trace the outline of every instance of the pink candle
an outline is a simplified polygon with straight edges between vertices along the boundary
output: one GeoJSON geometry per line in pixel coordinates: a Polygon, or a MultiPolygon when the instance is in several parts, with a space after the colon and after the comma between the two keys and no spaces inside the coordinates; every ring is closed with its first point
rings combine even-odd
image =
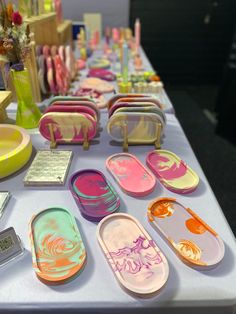
{"type": "Polygon", "coordinates": [[[141,36],[141,25],[139,19],[136,19],[135,24],[135,40],[136,50],[137,52],[140,46],[141,36]]]}
{"type": "Polygon", "coordinates": [[[94,35],[95,43],[97,46],[99,44],[100,40],[100,38],[99,31],[95,31],[94,35]]]}
{"type": "Polygon", "coordinates": [[[112,31],[113,42],[116,43],[120,42],[119,41],[119,30],[117,28],[113,28],[112,31]]]}

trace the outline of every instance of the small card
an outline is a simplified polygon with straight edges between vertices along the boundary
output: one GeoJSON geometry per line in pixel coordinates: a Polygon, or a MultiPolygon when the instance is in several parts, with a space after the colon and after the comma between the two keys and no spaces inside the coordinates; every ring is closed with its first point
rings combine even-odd
{"type": "Polygon", "coordinates": [[[4,209],[6,206],[10,198],[10,194],[11,196],[10,192],[4,191],[0,191],[0,219],[3,213],[4,209]]]}
{"type": "Polygon", "coordinates": [[[69,168],[72,158],[72,151],[44,150],[40,150],[42,151],[38,151],[25,177],[23,181],[25,186],[34,186],[55,185],[64,185],[69,168]]]}

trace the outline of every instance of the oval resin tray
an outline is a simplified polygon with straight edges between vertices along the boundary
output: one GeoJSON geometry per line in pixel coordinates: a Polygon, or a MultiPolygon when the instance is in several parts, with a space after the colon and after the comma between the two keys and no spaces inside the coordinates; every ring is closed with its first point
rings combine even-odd
{"type": "Polygon", "coordinates": [[[195,190],[199,183],[199,178],[197,174],[182,160],[178,156],[171,152],[166,150],[156,150],[151,152],[147,155],[146,162],[148,166],[166,188],[174,192],[183,194],[184,193],[189,193],[195,190]]]}
{"type": "Polygon", "coordinates": [[[87,169],[76,172],[71,178],[70,181],[70,189],[72,194],[75,199],[77,204],[80,209],[82,215],[87,219],[93,221],[100,221],[101,219],[119,209],[120,205],[120,200],[118,195],[111,184],[108,181],[104,175],[100,171],[91,169],[87,169]]]}
{"type": "Polygon", "coordinates": [[[97,58],[99,59],[95,59],[89,62],[89,65],[88,65],[90,69],[108,69],[110,66],[110,61],[108,59],[102,58],[97,58]]]}
{"type": "Polygon", "coordinates": [[[96,121],[90,115],[84,114],[75,113],[53,112],[45,113],[40,120],[39,125],[39,130],[42,136],[51,141],[50,129],[49,131],[48,125],[52,123],[54,136],[57,143],[76,143],[84,141],[84,136],[83,127],[86,127],[88,130],[88,139],[91,140],[96,135],[97,125],[96,121]]]}
{"type": "Polygon", "coordinates": [[[126,153],[116,154],[111,156],[106,160],[106,164],[107,168],[123,190],[128,194],[132,196],[144,196],[152,192],[156,184],[156,180],[152,173],[146,169],[140,161],[133,155],[126,153]]]}
{"type": "Polygon", "coordinates": [[[150,108],[152,105],[152,107],[156,107],[153,103],[153,105],[146,103],[144,103],[143,101],[142,106],[138,106],[140,105],[138,104],[127,102],[120,102],[116,103],[109,109],[108,114],[110,118],[114,113],[115,112],[119,109],[124,108],[136,108],[138,109],[139,107],[139,110],[147,107],[150,108]]]}
{"type": "Polygon", "coordinates": [[[68,101],[73,103],[75,101],[87,101],[94,102],[93,100],[88,97],[84,96],[63,96],[59,95],[61,96],[55,96],[51,99],[49,100],[48,105],[48,106],[53,105],[54,102],[59,102],[64,101],[68,102],[68,101]]]}
{"type": "Polygon", "coordinates": [[[135,104],[139,105],[137,104],[141,103],[140,105],[144,102],[155,105],[156,106],[160,109],[163,109],[163,107],[161,103],[160,103],[158,99],[152,97],[144,96],[142,97],[133,97],[135,98],[129,97],[119,98],[113,105],[117,104],[121,102],[137,103],[135,104]]]}
{"type": "Polygon", "coordinates": [[[32,255],[33,263],[33,267],[39,279],[45,283],[55,285],[64,283],[71,279],[75,276],[79,274],[85,264],[86,258],[86,251],[74,217],[66,210],[62,208],[58,208],[50,208],[42,211],[32,218],[30,225],[30,235],[32,255]]]}
{"type": "Polygon", "coordinates": [[[214,230],[210,227],[196,214],[191,209],[186,208],[173,198],[162,198],[154,200],[149,206],[148,211],[148,217],[150,222],[163,236],[171,247],[180,258],[184,262],[190,266],[202,270],[211,268],[217,265],[222,259],[224,255],[224,243],[214,230]]]}
{"type": "Polygon", "coordinates": [[[163,134],[164,122],[160,116],[152,113],[129,112],[125,113],[121,112],[116,114],[115,114],[110,118],[108,122],[107,127],[108,132],[115,141],[120,142],[124,142],[124,126],[127,125],[127,138],[129,144],[150,144],[154,143],[157,139],[158,129],[159,122],[161,126],[161,131],[163,134]]]}
{"type": "Polygon", "coordinates": [[[130,97],[134,98],[139,97],[139,98],[144,97],[144,98],[148,96],[141,94],[131,93],[133,94],[116,94],[110,98],[107,105],[108,109],[112,108],[111,107],[118,99],[123,98],[130,98],[130,97]]]}
{"type": "Polygon", "coordinates": [[[81,100],[74,100],[72,101],[57,101],[53,102],[51,106],[81,106],[88,107],[96,112],[99,121],[100,117],[100,112],[97,106],[93,101],[81,100]]]}
{"type": "Polygon", "coordinates": [[[97,122],[98,117],[97,116],[96,111],[91,108],[86,106],[74,105],[73,106],[67,105],[54,105],[49,107],[45,110],[44,114],[51,112],[70,112],[85,113],[91,115],[97,122]]]}
{"type": "Polygon", "coordinates": [[[161,117],[162,121],[164,121],[164,124],[166,124],[166,117],[163,111],[159,108],[153,105],[148,105],[150,104],[143,103],[142,106],[138,106],[138,107],[134,105],[134,106],[127,105],[127,103],[118,103],[118,104],[117,108],[115,104],[111,109],[109,113],[109,117],[120,112],[133,112],[139,113],[137,112],[144,113],[152,113],[157,115],[161,117]],[[122,105],[120,106],[119,106],[120,104],[122,105]]]}
{"type": "Polygon", "coordinates": [[[127,214],[113,214],[108,217],[104,218],[99,224],[97,228],[97,235],[98,241],[104,253],[106,258],[114,273],[120,285],[130,292],[140,295],[150,295],[159,291],[167,281],[169,273],[169,268],[167,260],[150,236],[136,219],[127,214]]]}

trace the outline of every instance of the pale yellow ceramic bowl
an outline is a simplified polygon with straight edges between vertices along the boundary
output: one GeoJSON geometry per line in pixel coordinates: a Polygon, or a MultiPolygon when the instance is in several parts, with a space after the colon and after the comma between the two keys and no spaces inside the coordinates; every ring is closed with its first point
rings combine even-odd
{"type": "Polygon", "coordinates": [[[0,125],[0,179],[1,179],[10,175],[22,168],[26,164],[30,157],[32,152],[32,145],[31,141],[30,136],[23,128],[17,126],[5,124],[0,125]]]}

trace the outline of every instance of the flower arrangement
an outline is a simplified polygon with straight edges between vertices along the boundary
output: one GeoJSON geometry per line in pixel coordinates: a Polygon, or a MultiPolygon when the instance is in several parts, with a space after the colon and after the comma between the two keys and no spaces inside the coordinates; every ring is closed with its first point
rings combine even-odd
{"type": "Polygon", "coordinates": [[[28,54],[30,50],[29,45],[30,44],[29,29],[23,22],[22,17],[18,11],[14,11],[13,6],[10,2],[7,6],[4,0],[0,0],[0,60],[4,62],[8,62],[13,69],[18,70],[23,70],[24,68],[23,63],[28,54]]]}

